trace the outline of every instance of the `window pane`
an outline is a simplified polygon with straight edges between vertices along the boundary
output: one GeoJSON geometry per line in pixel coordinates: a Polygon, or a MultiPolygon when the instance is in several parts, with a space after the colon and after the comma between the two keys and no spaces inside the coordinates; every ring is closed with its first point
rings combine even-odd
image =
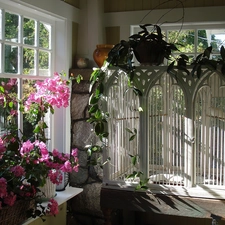
{"type": "Polygon", "coordinates": [[[194,37],[195,33],[194,30],[183,30],[179,33],[178,29],[173,31],[169,31],[168,34],[169,43],[170,42],[175,43],[179,51],[183,53],[193,53],[195,48],[194,44],[194,37]]]}
{"type": "Polygon", "coordinates": [[[26,44],[31,45],[35,45],[35,21],[27,18],[24,18],[23,33],[23,43],[26,44]]]}
{"type": "Polygon", "coordinates": [[[2,10],[0,10],[0,39],[2,39],[2,25],[1,27],[2,23],[2,10]]]}
{"type": "Polygon", "coordinates": [[[50,71],[49,70],[49,54],[48,52],[40,51],[39,54],[39,75],[48,76],[50,71]]]}
{"type": "Polygon", "coordinates": [[[40,28],[39,37],[39,46],[43,48],[49,49],[50,45],[50,40],[49,36],[50,38],[51,27],[50,25],[42,23],[40,23],[39,30],[40,28]]]}
{"type": "Polygon", "coordinates": [[[11,14],[7,12],[5,14],[5,38],[7,41],[18,42],[19,34],[18,36],[19,20],[19,16],[14,14],[11,14]]]}
{"type": "Polygon", "coordinates": [[[18,71],[18,47],[16,46],[9,45],[5,45],[5,72],[8,73],[17,73],[18,71]]]}
{"type": "Polygon", "coordinates": [[[219,53],[221,45],[224,45],[225,37],[225,30],[223,29],[217,29],[211,30],[212,29],[208,30],[198,30],[198,44],[197,48],[198,52],[203,52],[206,47],[211,46],[213,47],[213,53],[219,53]]]}
{"type": "Polygon", "coordinates": [[[34,54],[35,54],[33,49],[25,48],[23,50],[23,74],[34,74],[34,54]]]}
{"type": "Polygon", "coordinates": [[[1,136],[7,132],[11,132],[11,131],[14,125],[17,129],[17,122],[18,124],[17,117],[18,119],[17,112],[17,104],[15,103],[17,98],[17,80],[15,79],[4,78],[0,78],[0,87],[1,85],[4,89],[4,91],[0,93],[0,134],[1,136]],[[4,100],[5,98],[7,102],[10,102],[10,104],[4,104],[4,100]]]}
{"type": "MultiPolygon", "coordinates": [[[[25,137],[30,139],[34,141],[35,138],[33,130],[34,130],[36,125],[43,119],[42,116],[40,108],[41,107],[40,104],[39,104],[34,103],[30,105],[29,111],[25,111],[27,112],[23,114],[23,134],[25,137]]],[[[35,87],[36,80],[33,80],[23,79],[23,97],[26,99],[31,93],[36,92],[35,87]]],[[[50,114],[48,111],[45,115],[44,120],[48,128],[45,129],[45,136],[48,140],[50,137],[50,129],[48,129],[50,126],[50,114]]]]}
{"type": "MultiPolygon", "coordinates": [[[[0,73],[2,73],[2,63],[0,63],[0,73]]],[[[0,44],[0,52],[2,52],[2,44],[0,44]]],[[[2,54],[0,54],[0,62],[2,62],[2,54]]]]}

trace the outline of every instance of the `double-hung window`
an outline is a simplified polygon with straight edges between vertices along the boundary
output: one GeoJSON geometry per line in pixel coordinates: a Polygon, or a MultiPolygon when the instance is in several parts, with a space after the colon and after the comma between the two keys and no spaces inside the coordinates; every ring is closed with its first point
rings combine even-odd
{"type": "MultiPolygon", "coordinates": [[[[61,27],[64,21],[54,17],[20,5],[15,5],[16,7],[2,3],[0,7],[0,82],[6,87],[10,87],[9,92],[12,92],[18,95],[19,99],[30,92],[28,84],[36,81],[45,79],[53,76],[55,71],[57,59],[55,56],[56,49],[55,45],[57,22],[61,27]],[[13,86],[9,86],[8,84],[12,84],[13,81],[13,86]]],[[[51,140],[49,143],[49,147],[54,147],[61,148],[60,151],[65,151],[64,144],[65,133],[61,123],[59,126],[53,123],[57,120],[53,118],[56,115],[62,115],[63,112],[56,108],[54,116],[48,113],[45,117],[48,128],[46,131],[46,137],[51,140]],[[61,137],[57,145],[55,137],[61,137]],[[54,130],[54,128],[61,127],[61,130],[54,130]]],[[[19,130],[21,130],[28,139],[32,131],[33,127],[25,121],[27,120],[17,108],[18,112],[18,115],[16,123],[19,130]]],[[[3,105],[1,105],[0,112],[0,132],[4,134],[6,118],[9,115],[4,115],[3,105]]],[[[61,39],[62,43],[66,40],[61,39]]]]}

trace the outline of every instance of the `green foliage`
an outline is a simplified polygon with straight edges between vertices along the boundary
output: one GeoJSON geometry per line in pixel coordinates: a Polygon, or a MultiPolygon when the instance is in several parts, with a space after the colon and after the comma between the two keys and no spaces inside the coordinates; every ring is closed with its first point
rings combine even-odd
{"type": "Polygon", "coordinates": [[[193,61],[191,64],[192,68],[190,73],[187,67],[189,59],[189,57],[188,56],[184,54],[180,54],[175,60],[171,62],[167,69],[167,72],[171,74],[176,78],[177,74],[173,71],[174,66],[176,65],[178,69],[185,71],[187,74],[197,78],[200,79],[202,72],[202,68],[203,66],[207,68],[212,71],[218,70],[217,69],[219,64],[220,66],[221,64],[221,69],[220,69],[222,74],[225,75],[225,60],[224,62],[225,53],[224,46],[221,46],[220,52],[221,60],[220,58],[217,60],[211,59],[212,47],[213,46],[210,46],[205,49],[203,53],[199,54],[193,61]]]}
{"type": "Polygon", "coordinates": [[[141,190],[147,190],[148,188],[148,183],[149,179],[143,179],[145,180],[140,180],[139,184],[135,187],[135,189],[136,191],[141,190]]]}
{"type": "MultiPolygon", "coordinates": [[[[23,48],[23,73],[28,74],[32,68],[34,70],[34,51],[32,48],[35,44],[36,33],[35,32],[36,26],[34,20],[27,18],[23,18],[23,40],[25,45],[31,46],[31,48],[27,47],[28,48],[23,48]]],[[[5,11],[5,36],[8,41],[14,39],[18,40],[19,34],[19,15],[13,14],[5,11]]],[[[18,71],[18,48],[13,47],[13,49],[11,45],[6,45],[6,51],[8,52],[6,56],[8,59],[5,67],[5,71],[14,73],[18,71]],[[15,69],[12,69],[12,65],[13,67],[15,69]]],[[[49,37],[50,33],[47,28],[48,26],[47,24],[39,23],[39,45],[44,49],[49,49],[49,44],[50,42],[49,37]]],[[[43,51],[39,51],[39,57],[38,61],[40,69],[48,69],[49,65],[49,54],[43,51]]]]}
{"type": "Polygon", "coordinates": [[[137,135],[137,129],[136,128],[132,129],[135,131],[130,130],[129,128],[125,128],[127,132],[129,132],[131,135],[129,139],[129,141],[130,141],[134,140],[137,135]]]}

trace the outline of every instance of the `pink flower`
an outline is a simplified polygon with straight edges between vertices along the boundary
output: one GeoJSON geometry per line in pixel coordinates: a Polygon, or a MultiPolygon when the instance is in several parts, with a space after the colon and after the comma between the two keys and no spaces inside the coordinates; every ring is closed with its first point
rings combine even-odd
{"type": "Polygon", "coordinates": [[[17,116],[18,114],[17,110],[11,110],[10,113],[12,116],[17,116]]]}
{"type": "Polygon", "coordinates": [[[52,153],[53,155],[53,157],[59,157],[60,154],[58,150],[57,149],[53,149],[52,153]]]}
{"type": "Polygon", "coordinates": [[[77,165],[73,167],[73,171],[78,172],[79,168],[79,165],[77,165]]]}
{"type": "Polygon", "coordinates": [[[62,172],[59,170],[54,171],[53,170],[49,171],[49,172],[48,176],[53,184],[57,184],[57,185],[61,183],[63,178],[62,176],[62,172]]]}
{"type": "Polygon", "coordinates": [[[53,199],[51,199],[48,204],[47,209],[47,213],[49,213],[51,215],[57,215],[59,212],[58,207],[58,203],[53,199]]]}
{"type": "Polygon", "coordinates": [[[62,171],[65,172],[72,172],[72,168],[71,164],[69,160],[67,160],[61,168],[62,171]]]}
{"type": "Polygon", "coordinates": [[[10,169],[12,173],[13,171],[13,173],[16,177],[20,177],[24,175],[25,175],[25,171],[23,167],[19,165],[17,165],[11,168],[10,169]]]}
{"type": "Polygon", "coordinates": [[[2,139],[1,137],[0,139],[0,158],[1,160],[1,155],[3,155],[3,154],[6,150],[6,148],[2,139]]]}
{"type": "Polygon", "coordinates": [[[49,157],[49,153],[45,143],[43,142],[36,141],[35,144],[36,147],[37,145],[40,149],[41,156],[40,161],[44,161],[48,159],[49,157]]]}
{"type": "Polygon", "coordinates": [[[74,149],[72,149],[72,153],[71,154],[72,156],[77,157],[78,155],[78,149],[76,148],[74,149]]]}
{"type": "Polygon", "coordinates": [[[33,142],[32,144],[29,140],[25,142],[22,144],[22,146],[20,150],[20,154],[23,155],[28,153],[32,150],[33,150],[34,147],[33,142]]]}
{"type": "Polygon", "coordinates": [[[36,89],[36,92],[29,96],[26,102],[25,103],[26,107],[29,111],[30,106],[32,103],[36,103],[45,102],[52,106],[55,106],[59,108],[62,107],[68,107],[69,103],[70,94],[70,90],[69,88],[66,80],[62,80],[59,74],[55,72],[54,77],[55,78],[50,78],[46,79],[43,81],[37,81],[35,85],[36,89]]]}
{"type": "Polygon", "coordinates": [[[2,198],[6,196],[7,196],[7,182],[5,178],[1,177],[0,180],[0,198],[2,198]]]}
{"type": "Polygon", "coordinates": [[[13,206],[16,200],[16,195],[12,192],[4,198],[4,203],[10,206],[13,206]]]}
{"type": "Polygon", "coordinates": [[[23,167],[18,165],[16,166],[15,166],[11,168],[10,169],[12,173],[13,171],[13,173],[16,177],[20,177],[24,175],[25,175],[25,171],[23,167]]]}

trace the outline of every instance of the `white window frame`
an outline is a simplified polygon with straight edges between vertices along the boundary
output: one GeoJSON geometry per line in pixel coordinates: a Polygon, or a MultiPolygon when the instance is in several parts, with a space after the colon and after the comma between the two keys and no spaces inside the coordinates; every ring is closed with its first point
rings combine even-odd
{"type": "MultiPolygon", "coordinates": [[[[51,76],[53,76],[54,72],[59,72],[64,71],[67,73],[68,69],[68,65],[67,58],[68,57],[67,50],[67,30],[68,28],[67,19],[57,15],[51,13],[47,13],[46,11],[36,8],[31,5],[26,4],[22,2],[17,3],[17,2],[6,0],[0,0],[0,8],[9,11],[13,13],[17,13],[26,17],[34,18],[35,19],[52,25],[52,36],[54,37],[52,40],[52,61],[50,71],[51,76]]],[[[53,115],[51,115],[51,137],[50,135],[51,143],[51,149],[56,148],[60,151],[68,153],[70,152],[70,107],[65,108],[60,108],[62,109],[55,108],[55,111],[53,115]]],[[[0,77],[21,78],[21,76],[17,74],[13,74],[7,75],[0,73],[0,77]]],[[[27,76],[26,74],[25,78],[33,78],[33,76],[27,76]]],[[[45,78],[47,77],[40,77],[38,78],[45,78]]],[[[67,76],[68,79],[68,73],[67,76]]]]}
{"type": "MultiPolygon", "coordinates": [[[[189,30],[187,29],[194,30],[195,32],[195,49],[193,53],[186,53],[186,55],[192,55],[195,57],[200,53],[198,52],[197,51],[197,35],[196,35],[198,30],[210,29],[214,30],[219,29],[223,29],[225,35],[225,22],[214,22],[216,23],[210,22],[206,22],[208,23],[186,23],[182,24],[178,23],[175,24],[167,23],[161,25],[162,32],[164,32],[167,34],[168,31],[175,30],[181,30],[179,29],[185,30],[189,30]]],[[[141,31],[141,27],[140,29],[139,25],[131,25],[130,28],[130,35],[132,35],[141,31]]],[[[140,64],[135,60],[134,59],[135,65],[136,65],[140,64]]],[[[151,30],[151,27],[150,28],[151,30]]],[[[179,56],[179,53],[178,54],[179,56]]]]}

